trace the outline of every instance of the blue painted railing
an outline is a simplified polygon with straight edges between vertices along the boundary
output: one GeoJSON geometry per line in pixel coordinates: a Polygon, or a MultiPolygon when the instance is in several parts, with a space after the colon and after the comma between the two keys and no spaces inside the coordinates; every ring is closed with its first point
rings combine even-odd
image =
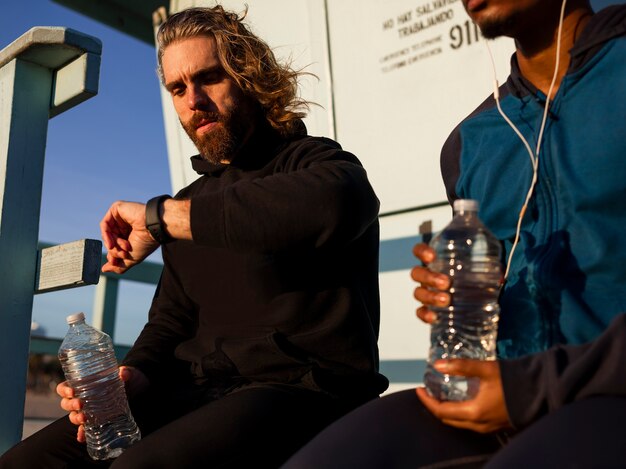
{"type": "MultiPolygon", "coordinates": [[[[145,261],[121,275],[106,273],[102,274],[99,281],[94,302],[93,325],[104,331],[112,337],[115,343],[114,328],[117,317],[117,301],[119,284],[122,280],[157,285],[162,268],[160,263],[145,261]]],[[[396,253],[410,253],[413,245],[422,239],[418,236],[382,241],[380,246],[381,256],[380,273],[411,268],[414,263],[409,256],[396,253]]],[[[424,360],[381,360],[380,367],[383,374],[393,383],[414,383],[423,375],[426,365],[424,360]]],[[[50,338],[32,337],[31,342],[31,353],[56,354],[62,340],[61,338],[50,338]]],[[[128,351],[131,346],[116,344],[116,354],[120,360],[128,351]]],[[[40,249],[50,245],[40,243],[40,249]]],[[[106,262],[103,254],[102,263],[106,262]]]]}

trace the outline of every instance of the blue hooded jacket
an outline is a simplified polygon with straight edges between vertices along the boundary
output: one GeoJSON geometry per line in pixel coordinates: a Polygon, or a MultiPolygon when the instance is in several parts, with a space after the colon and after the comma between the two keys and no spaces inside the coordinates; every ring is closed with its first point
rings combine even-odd
{"type": "MultiPolygon", "coordinates": [[[[538,182],[523,221],[520,240],[513,258],[510,275],[501,296],[501,316],[498,337],[499,357],[517,357],[545,350],[556,344],[580,344],[594,339],[604,331],[615,316],[626,309],[626,5],[608,8],[594,15],[570,52],[570,66],[550,107],[539,158],[538,182]]],[[[503,243],[506,259],[514,241],[518,216],[532,179],[532,165],[524,145],[498,112],[494,98],[490,97],[455,129],[443,147],[441,163],[449,200],[468,198],[480,201],[479,217],[503,243]]],[[[545,106],[545,95],[522,76],[514,54],[511,75],[499,91],[502,108],[535,149],[545,106]]]]}

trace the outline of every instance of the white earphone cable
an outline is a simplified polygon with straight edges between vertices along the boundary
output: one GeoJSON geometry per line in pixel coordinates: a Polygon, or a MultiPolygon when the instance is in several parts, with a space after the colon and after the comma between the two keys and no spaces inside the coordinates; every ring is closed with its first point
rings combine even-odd
{"type": "Polygon", "coordinates": [[[491,62],[494,76],[494,98],[499,112],[503,118],[520,139],[524,145],[529,155],[533,170],[533,174],[530,186],[525,198],[524,204],[520,210],[517,224],[515,238],[508,257],[504,278],[506,280],[509,273],[514,252],[518,244],[521,231],[521,225],[536,184],[538,177],[538,168],[539,156],[545,127],[549,110],[550,97],[554,88],[558,75],[560,60],[561,37],[565,8],[567,0],[563,0],[561,8],[558,31],[555,66],[552,80],[547,95],[541,124],[536,146],[536,153],[533,152],[527,140],[502,109],[499,98],[499,85],[497,80],[495,62],[488,41],[485,41],[491,62]]]}

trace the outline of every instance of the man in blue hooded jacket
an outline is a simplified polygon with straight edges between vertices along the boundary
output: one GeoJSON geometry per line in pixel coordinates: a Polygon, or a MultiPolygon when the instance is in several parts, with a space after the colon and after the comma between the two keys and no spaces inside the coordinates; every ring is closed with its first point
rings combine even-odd
{"type": "MultiPolygon", "coordinates": [[[[626,182],[626,29],[626,5],[610,7],[595,14],[585,0],[462,0],[467,11],[486,37],[511,36],[516,44],[510,77],[498,90],[499,104],[492,95],[456,128],[443,147],[442,172],[450,202],[459,198],[479,200],[481,218],[502,242],[508,260],[515,241],[519,217],[521,221],[519,242],[510,261],[510,273],[500,298],[501,314],[498,336],[498,361],[456,360],[438,361],[435,366],[441,373],[479,377],[481,386],[476,397],[464,402],[439,402],[421,388],[396,393],[361,407],[327,429],[289,462],[288,468],[338,467],[380,468],[457,467],[495,467],[625,467],[626,415],[626,299],[624,249],[626,182]],[[520,211],[534,177],[533,165],[537,165],[536,180],[527,208],[520,211]],[[529,150],[502,116],[499,107],[529,144],[529,150]],[[558,23],[563,8],[562,29],[558,23]]],[[[413,252],[426,265],[413,268],[412,277],[419,284],[414,296],[424,305],[417,310],[418,317],[428,323],[436,319],[430,305],[445,306],[449,300],[449,279],[426,268],[434,258],[434,252],[422,243],[413,252]]]]}

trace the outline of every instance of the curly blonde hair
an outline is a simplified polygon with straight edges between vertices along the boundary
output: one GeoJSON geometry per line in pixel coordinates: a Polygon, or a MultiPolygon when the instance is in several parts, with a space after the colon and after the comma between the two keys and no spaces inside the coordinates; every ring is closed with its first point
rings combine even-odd
{"type": "Polygon", "coordinates": [[[298,79],[304,72],[293,70],[289,63],[280,65],[268,44],[252,33],[243,22],[247,12],[247,8],[241,16],[224,10],[221,5],[210,8],[190,8],[174,14],[167,19],[160,27],[157,34],[158,58],[158,71],[160,79],[164,81],[162,66],[162,56],[168,45],[182,39],[204,35],[214,37],[216,42],[218,56],[225,71],[247,95],[257,100],[272,127],[285,136],[295,134],[301,128],[300,119],[305,117],[311,103],[298,96],[298,79]]]}

